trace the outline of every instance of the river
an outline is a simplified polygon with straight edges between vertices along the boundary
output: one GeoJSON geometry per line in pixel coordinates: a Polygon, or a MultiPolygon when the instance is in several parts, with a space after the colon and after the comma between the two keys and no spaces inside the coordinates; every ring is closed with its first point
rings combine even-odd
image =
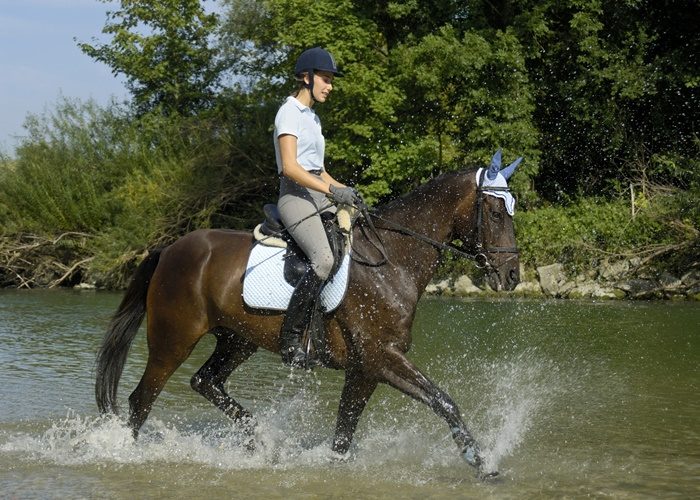
{"type": "MultiPolygon", "coordinates": [[[[488,462],[502,472],[499,481],[484,483],[462,462],[445,424],[427,408],[382,385],[373,396],[362,419],[349,455],[341,459],[329,451],[343,374],[321,368],[310,374],[291,372],[272,354],[260,351],[230,377],[227,389],[259,418],[254,450],[246,450],[243,437],[222,414],[189,388],[189,378],[210,354],[214,341],[207,336],[167,384],[136,443],[119,418],[98,415],[93,396],[94,357],[108,318],[119,302],[120,294],[89,291],[0,291],[0,296],[0,498],[569,498],[587,497],[646,498],[700,496],[700,310],[698,303],[593,301],[424,299],[419,305],[410,357],[458,403],[468,425],[482,444],[488,462]]],[[[119,391],[122,405],[142,374],[146,354],[145,337],[141,333],[131,350],[119,391]]]]}

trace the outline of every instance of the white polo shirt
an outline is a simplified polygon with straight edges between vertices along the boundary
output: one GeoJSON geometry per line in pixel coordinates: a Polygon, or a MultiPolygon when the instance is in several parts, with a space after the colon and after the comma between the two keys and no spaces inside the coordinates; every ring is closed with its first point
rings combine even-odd
{"type": "Polygon", "coordinates": [[[277,112],[274,124],[274,144],[278,173],[282,174],[282,164],[279,143],[279,136],[287,134],[297,137],[297,160],[300,165],[307,170],[322,170],[324,165],[325,139],[322,133],[320,120],[311,108],[303,104],[293,96],[289,96],[277,112]]]}

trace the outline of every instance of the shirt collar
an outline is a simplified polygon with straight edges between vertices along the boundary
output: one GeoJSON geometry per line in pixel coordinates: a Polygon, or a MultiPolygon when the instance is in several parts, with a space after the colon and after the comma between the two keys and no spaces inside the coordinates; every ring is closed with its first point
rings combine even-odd
{"type": "Polygon", "coordinates": [[[292,100],[294,105],[301,111],[303,112],[309,110],[307,111],[313,112],[313,110],[309,107],[300,102],[296,97],[292,96],[288,96],[287,100],[292,100]]]}

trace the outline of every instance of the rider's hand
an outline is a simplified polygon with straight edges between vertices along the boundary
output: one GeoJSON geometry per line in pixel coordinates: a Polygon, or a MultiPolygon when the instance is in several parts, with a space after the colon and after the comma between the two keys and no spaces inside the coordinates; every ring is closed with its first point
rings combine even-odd
{"type": "Polygon", "coordinates": [[[349,187],[338,187],[331,184],[329,189],[330,191],[330,197],[334,202],[339,204],[356,205],[362,202],[361,198],[358,194],[353,188],[349,187]]]}

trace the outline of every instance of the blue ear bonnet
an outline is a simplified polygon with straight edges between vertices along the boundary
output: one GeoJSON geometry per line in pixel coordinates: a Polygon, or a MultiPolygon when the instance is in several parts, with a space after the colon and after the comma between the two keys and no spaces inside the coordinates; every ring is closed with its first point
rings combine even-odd
{"type": "Polygon", "coordinates": [[[509,179],[522,160],[522,157],[517,158],[516,160],[507,167],[501,170],[502,154],[502,150],[499,148],[496,152],[492,158],[491,163],[488,170],[486,175],[488,179],[492,181],[496,179],[497,176],[500,172],[506,180],[509,179]]]}
{"type": "Polygon", "coordinates": [[[484,177],[481,176],[484,169],[478,169],[476,176],[477,185],[482,189],[484,194],[503,199],[507,212],[512,216],[514,215],[515,203],[515,199],[510,192],[507,185],[507,179],[511,176],[522,160],[522,156],[518,158],[507,167],[501,170],[502,152],[500,148],[494,155],[484,177]]]}

